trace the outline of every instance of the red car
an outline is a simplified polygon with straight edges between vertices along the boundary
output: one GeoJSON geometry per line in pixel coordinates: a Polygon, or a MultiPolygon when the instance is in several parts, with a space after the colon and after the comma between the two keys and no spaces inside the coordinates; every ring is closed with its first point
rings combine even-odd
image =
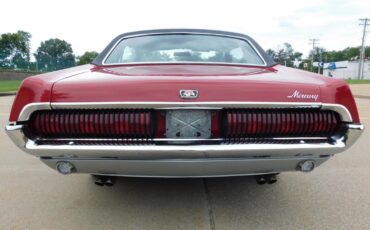
{"type": "Polygon", "coordinates": [[[47,165],[63,174],[82,173],[97,175],[97,185],[112,185],[112,176],[149,177],[212,177],[250,175],[256,176],[258,183],[275,183],[275,175],[284,171],[311,171],[337,153],[344,151],[357,140],[364,128],[361,124],[354,99],[348,86],[345,82],[276,64],[253,39],[243,34],[211,30],[172,29],[143,31],[123,34],[115,38],[91,64],[34,76],[24,80],[15,99],[6,131],[15,144],[24,151],[38,157],[47,165]]]}

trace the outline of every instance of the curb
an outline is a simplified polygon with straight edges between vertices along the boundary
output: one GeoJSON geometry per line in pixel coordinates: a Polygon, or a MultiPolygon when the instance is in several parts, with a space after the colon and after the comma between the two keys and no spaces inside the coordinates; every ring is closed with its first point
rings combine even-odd
{"type": "Polygon", "coordinates": [[[0,92],[0,97],[3,96],[7,96],[16,95],[17,92],[15,91],[13,92],[0,92]]]}

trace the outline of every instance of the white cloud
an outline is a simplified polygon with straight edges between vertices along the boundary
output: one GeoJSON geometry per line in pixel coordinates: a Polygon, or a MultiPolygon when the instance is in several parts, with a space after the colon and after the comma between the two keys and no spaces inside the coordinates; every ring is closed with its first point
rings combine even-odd
{"type": "Polygon", "coordinates": [[[342,49],[348,46],[356,46],[360,44],[361,38],[361,29],[358,25],[358,18],[369,16],[370,8],[370,1],[364,0],[329,0],[291,1],[287,0],[273,1],[224,1],[206,0],[168,1],[164,0],[150,1],[139,0],[131,1],[106,0],[76,1],[69,0],[61,1],[34,1],[21,0],[17,1],[5,1],[1,3],[2,12],[0,16],[0,33],[24,30],[32,33],[32,50],[35,51],[41,41],[51,38],[61,38],[71,43],[76,55],[89,50],[95,50],[99,52],[118,34],[135,30],[162,28],[201,28],[226,30],[244,33],[253,37],[266,49],[287,42],[291,43],[296,50],[307,54],[309,50],[308,39],[313,37],[320,38],[320,44],[328,49],[342,49]]]}

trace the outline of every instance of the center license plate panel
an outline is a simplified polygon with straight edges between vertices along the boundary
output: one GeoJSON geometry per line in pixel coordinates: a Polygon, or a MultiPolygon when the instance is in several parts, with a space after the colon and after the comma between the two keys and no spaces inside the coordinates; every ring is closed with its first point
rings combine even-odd
{"type": "Polygon", "coordinates": [[[181,110],[170,110],[166,112],[166,137],[173,139],[207,139],[211,138],[211,111],[207,110],[200,110],[185,109],[181,110]]]}

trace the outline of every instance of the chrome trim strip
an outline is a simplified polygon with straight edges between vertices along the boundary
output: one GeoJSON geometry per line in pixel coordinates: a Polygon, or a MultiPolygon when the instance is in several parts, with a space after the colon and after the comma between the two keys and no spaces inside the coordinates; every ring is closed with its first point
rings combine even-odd
{"type": "Polygon", "coordinates": [[[265,156],[268,154],[275,157],[280,156],[315,155],[320,155],[325,154],[329,155],[341,152],[350,147],[359,137],[365,128],[360,124],[352,124],[348,126],[348,131],[344,136],[339,138],[332,143],[327,143],[309,144],[305,143],[299,144],[233,144],[229,145],[225,144],[217,145],[142,145],[126,146],[86,145],[38,145],[33,141],[26,138],[22,130],[22,125],[6,126],[6,132],[15,144],[24,151],[36,156],[61,157],[71,156],[86,157],[116,157],[128,159],[157,159],[186,158],[235,157],[258,156],[265,156]]]}
{"type": "Polygon", "coordinates": [[[236,101],[214,102],[143,102],[137,101],[139,102],[75,102],[67,103],[53,102],[50,104],[53,110],[54,109],[80,108],[83,109],[87,108],[91,109],[110,108],[139,108],[162,109],[179,109],[181,108],[186,109],[190,107],[193,109],[197,109],[199,107],[203,109],[207,108],[207,109],[238,108],[320,108],[322,105],[322,103],[310,103],[280,102],[244,102],[236,101]]]}
{"type": "Polygon", "coordinates": [[[353,122],[351,114],[348,109],[344,106],[339,104],[334,104],[324,103],[326,104],[322,104],[321,109],[326,110],[331,110],[339,113],[341,117],[341,120],[347,122],[353,122]]]}
{"type": "MultiPolygon", "coordinates": [[[[178,142],[200,142],[204,141],[211,142],[223,141],[227,141],[229,139],[217,138],[213,138],[209,139],[199,138],[198,139],[194,138],[40,138],[42,139],[38,139],[38,141],[72,141],[70,142],[77,141],[125,141],[129,142],[131,141],[138,142],[142,141],[163,142],[175,141],[178,142]]],[[[293,140],[327,140],[330,138],[324,137],[275,137],[271,138],[259,138],[267,141],[270,140],[288,140],[286,141],[293,140]]],[[[234,138],[237,139],[242,139],[240,140],[249,139],[260,139],[258,138],[249,138],[245,137],[247,138],[234,138]]]]}
{"type": "Polygon", "coordinates": [[[276,138],[270,138],[273,140],[327,140],[330,138],[324,137],[280,137],[276,138]]]}
{"type": "Polygon", "coordinates": [[[19,115],[18,120],[19,121],[27,121],[32,113],[37,110],[50,110],[52,109],[50,103],[48,102],[43,102],[39,103],[31,103],[26,105],[22,110],[19,115]]]}
{"type": "Polygon", "coordinates": [[[116,42],[109,51],[106,55],[102,61],[102,65],[105,66],[125,65],[144,64],[191,64],[189,63],[198,64],[211,64],[215,65],[220,64],[224,65],[224,64],[228,65],[241,66],[260,66],[264,67],[267,66],[266,60],[263,57],[258,50],[249,39],[237,36],[234,36],[216,33],[212,33],[190,32],[160,32],[158,33],[147,33],[139,34],[128,36],[123,37],[116,42]],[[107,64],[105,63],[107,58],[109,57],[112,52],[121,41],[125,39],[137,37],[156,35],[166,35],[168,34],[186,34],[203,35],[207,35],[223,37],[233,38],[242,40],[247,42],[253,49],[263,62],[264,63],[263,65],[255,64],[247,64],[216,62],[141,62],[119,63],[113,63],[107,64]]]}
{"type": "Polygon", "coordinates": [[[223,108],[221,107],[204,107],[198,106],[200,107],[194,106],[188,106],[186,107],[166,107],[160,108],[158,109],[165,110],[193,110],[195,109],[200,110],[220,110],[223,108]]]}
{"type": "Polygon", "coordinates": [[[316,103],[312,103],[306,102],[302,103],[290,102],[249,102],[229,101],[224,102],[78,102],[62,103],[58,102],[32,103],[24,107],[19,116],[18,121],[27,121],[31,113],[37,110],[64,109],[99,109],[103,108],[107,109],[114,108],[129,108],[134,109],[138,108],[149,109],[166,109],[164,110],[173,109],[211,109],[234,108],[318,108],[335,111],[339,113],[343,122],[352,122],[352,118],[348,109],[342,105],[338,104],[316,103]]]}
{"type": "Polygon", "coordinates": [[[225,139],[219,138],[208,139],[204,139],[198,138],[200,139],[191,138],[185,139],[187,138],[177,138],[179,139],[171,138],[55,138],[45,139],[47,138],[38,139],[41,141],[151,141],[158,142],[177,141],[210,141],[208,142],[215,141],[222,141],[225,139]]]}

